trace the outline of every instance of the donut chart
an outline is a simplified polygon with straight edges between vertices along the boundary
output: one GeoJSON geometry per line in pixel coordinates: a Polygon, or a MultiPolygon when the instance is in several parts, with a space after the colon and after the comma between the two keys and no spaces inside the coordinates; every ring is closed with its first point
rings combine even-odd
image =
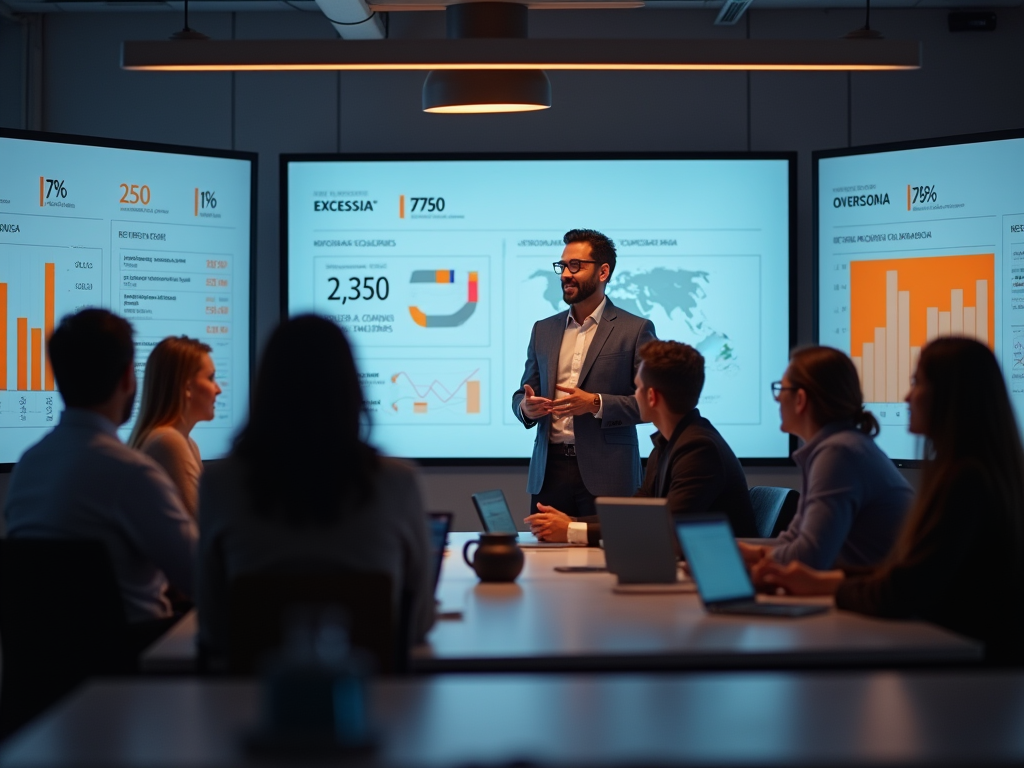
{"type": "MultiPolygon", "coordinates": [[[[475,312],[478,304],[479,286],[478,272],[470,270],[467,274],[467,301],[460,309],[453,313],[445,315],[437,314],[427,314],[416,306],[409,306],[409,312],[414,322],[421,327],[430,328],[457,327],[463,325],[475,312]]],[[[454,284],[456,280],[456,270],[414,270],[411,275],[410,283],[417,284],[429,283],[442,284],[454,284]]]]}

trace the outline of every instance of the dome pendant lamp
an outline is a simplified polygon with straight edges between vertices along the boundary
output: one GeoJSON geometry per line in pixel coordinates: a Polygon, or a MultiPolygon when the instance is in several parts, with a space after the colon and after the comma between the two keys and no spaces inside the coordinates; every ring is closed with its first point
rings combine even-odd
{"type": "MultiPolygon", "coordinates": [[[[551,108],[551,89],[549,80],[542,70],[431,70],[422,86],[423,111],[446,114],[472,114],[533,111],[551,108]]],[[[470,2],[448,5],[446,11],[447,38],[452,39],[477,38],[527,38],[527,7],[514,2],[470,2]]]]}

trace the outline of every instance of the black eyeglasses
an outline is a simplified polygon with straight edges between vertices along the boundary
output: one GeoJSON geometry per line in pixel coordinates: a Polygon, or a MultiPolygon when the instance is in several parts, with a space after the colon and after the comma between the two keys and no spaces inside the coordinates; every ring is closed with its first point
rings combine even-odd
{"type": "Polygon", "coordinates": [[[771,384],[771,390],[774,398],[777,402],[782,391],[788,391],[786,390],[794,391],[800,389],[800,387],[788,386],[783,386],[783,382],[781,381],[776,381],[771,384]]]}
{"type": "Polygon", "coordinates": [[[600,263],[594,260],[587,260],[573,259],[567,262],[561,261],[553,263],[554,270],[557,274],[561,274],[566,268],[572,274],[576,274],[580,269],[582,264],[587,263],[595,264],[600,263]]]}

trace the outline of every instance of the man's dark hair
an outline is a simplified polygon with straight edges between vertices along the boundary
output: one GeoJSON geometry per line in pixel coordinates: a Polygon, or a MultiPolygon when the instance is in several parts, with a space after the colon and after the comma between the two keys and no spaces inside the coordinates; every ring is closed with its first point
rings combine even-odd
{"type": "Polygon", "coordinates": [[[565,234],[563,240],[565,245],[580,242],[587,242],[591,247],[591,254],[598,267],[603,263],[607,263],[609,267],[609,280],[616,264],[616,251],[613,241],[603,234],[597,231],[589,229],[573,229],[565,234]]]}
{"type": "Polygon", "coordinates": [[[639,375],[645,387],[655,389],[663,396],[670,410],[676,414],[685,414],[697,405],[705,380],[705,362],[703,356],[694,348],[681,342],[653,340],[643,345],[638,352],[643,364],[639,375]]]}
{"type": "Polygon", "coordinates": [[[129,322],[104,309],[90,308],[64,318],[48,340],[48,356],[58,388],[67,407],[88,408],[103,404],[114,394],[119,380],[134,361],[133,329],[129,322]]]}

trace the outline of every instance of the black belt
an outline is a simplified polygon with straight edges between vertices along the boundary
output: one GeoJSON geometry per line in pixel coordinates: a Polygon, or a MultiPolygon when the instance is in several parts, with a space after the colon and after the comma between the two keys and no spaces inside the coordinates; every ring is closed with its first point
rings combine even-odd
{"type": "Polygon", "coordinates": [[[573,458],[577,457],[575,445],[571,443],[549,443],[549,454],[573,458]]]}

